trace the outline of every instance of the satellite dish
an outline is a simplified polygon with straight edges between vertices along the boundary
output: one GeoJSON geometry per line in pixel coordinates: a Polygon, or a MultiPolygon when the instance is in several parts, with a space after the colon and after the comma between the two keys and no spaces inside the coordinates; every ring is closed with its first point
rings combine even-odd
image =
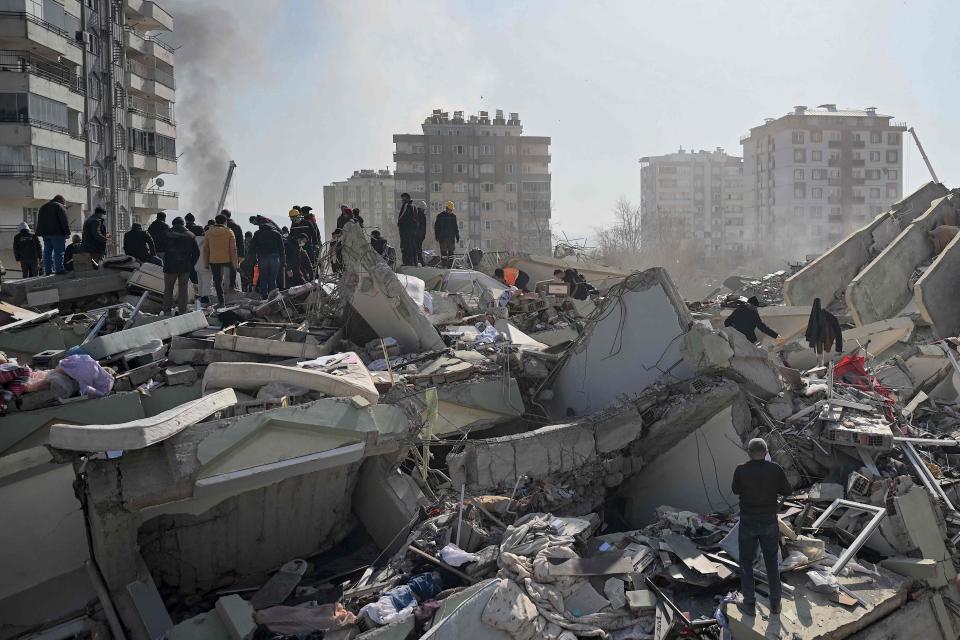
{"type": "Polygon", "coordinates": [[[165,184],[162,178],[156,178],[155,183],[158,188],[162,188],[165,184]]]}

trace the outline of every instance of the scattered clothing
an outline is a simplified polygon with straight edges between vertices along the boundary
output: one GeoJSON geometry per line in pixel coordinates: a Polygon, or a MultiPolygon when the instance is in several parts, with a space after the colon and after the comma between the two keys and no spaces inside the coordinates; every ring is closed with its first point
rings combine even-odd
{"type": "Polygon", "coordinates": [[[831,313],[821,308],[820,298],[815,298],[811,310],[805,334],[806,339],[810,347],[815,349],[816,353],[819,355],[830,350],[831,345],[835,345],[836,353],[842,352],[842,331],[838,319],[831,313]]]}

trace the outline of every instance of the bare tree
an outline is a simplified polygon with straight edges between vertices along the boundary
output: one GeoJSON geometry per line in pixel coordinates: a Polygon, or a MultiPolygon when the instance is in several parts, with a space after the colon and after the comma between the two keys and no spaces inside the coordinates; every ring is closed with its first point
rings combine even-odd
{"type": "Polygon", "coordinates": [[[597,246],[595,253],[597,257],[608,263],[627,269],[635,268],[639,259],[642,243],[641,216],[641,206],[635,206],[628,198],[622,197],[617,202],[614,209],[614,221],[609,227],[595,229],[597,246]]]}

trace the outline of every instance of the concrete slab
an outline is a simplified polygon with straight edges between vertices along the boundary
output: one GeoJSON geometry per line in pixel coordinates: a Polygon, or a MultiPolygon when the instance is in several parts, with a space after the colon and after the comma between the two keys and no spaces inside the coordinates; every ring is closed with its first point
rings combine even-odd
{"type": "Polygon", "coordinates": [[[203,377],[203,389],[218,388],[257,389],[269,383],[276,382],[299,386],[334,397],[349,397],[359,395],[368,401],[375,404],[379,401],[379,394],[368,371],[355,353],[347,352],[343,362],[346,368],[343,376],[305,368],[261,363],[241,363],[215,362],[208,366],[203,377]]]}
{"type": "Polygon", "coordinates": [[[423,311],[410,296],[397,276],[371,246],[359,225],[347,224],[343,231],[343,253],[345,268],[341,283],[343,296],[380,337],[394,337],[405,353],[426,351],[445,348],[439,334],[423,311]]]}
{"type": "Polygon", "coordinates": [[[264,355],[280,358],[286,358],[313,359],[330,354],[330,348],[322,344],[309,344],[305,342],[291,342],[275,339],[242,336],[227,332],[216,334],[214,345],[216,349],[264,355]]]}
{"type": "Polygon", "coordinates": [[[152,339],[166,340],[176,335],[184,335],[208,326],[207,318],[202,311],[195,311],[187,314],[162,319],[152,323],[105,335],[95,338],[83,346],[83,350],[94,358],[99,360],[146,344],[152,339]]]}
{"type": "Polygon", "coordinates": [[[541,387],[553,389],[553,398],[545,403],[556,420],[571,416],[583,416],[606,408],[621,395],[636,395],[653,383],[663,380],[687,380],[695,373],[680,354],[681,338],[687,331],[692,321],[688,310],[665,269],[659,267],[633,274],[611,289],[597,314],[591,317],[582,335],[569,349],[565,358],[541,387]]]}
{"type": "Polygon", "coordinates": [[[893,317],[912,301],[914,291],[910,286],[910,279],[917,267],[934,258],[932,242],[928,236],[929,232],[943,223],[945,217],[953,217],[960,206],[960,196],[951,194],[932,201],[929,208],[911,223],[851,281],[846,290],[845,299],[855,323],[859,326],[893,317]]]}
{"type": "Polygon", "coordinates": [[[960,272],[960,235],[957,235],[936,258],[916,283],[913,289],[915,302],[922,317],[933,326],[936,335],[943,338],[957,335],[960,328],[960,296],[956,296],[957,277],[960,272]]]}
{"type": "Polygon", "coordinates": [[[16,305],[43,306],[57,305],[109,293],[119,293],[125,291],[129,272],[111,269],[104,269],[99,271],[81,272],[73,272],[68,275],[54,275],[4,282],[3,287],[4,296],[16,305]]]}
{"type": "MultiPolygon", "coordinates": [[[[502,379],[490,380],[470,380],[459,383],[446,384],[437,387],[439,403],[438,420],[434,431],[436,435],[457,431],[462,432],[487,428],[520,416],[524,413],[524,404],[516,379],[510,376],[505,383],[502,379]]],[[[426,408],[422,414],[426,418],[426,408]]]]}
{"type": "Polygon", "coordinates": [[[364,460],[353,496],[353,509],[369,534],[387,557],[397,552],[406,541],[413,519],[424,496],[416,482],[408,475],[397,470],[393,456],[375,456],[364,460]]]}
{"type": "Polygon", "coordinates": [[[52,424],[50,431],[50,445],[57,448],[78,451],[99,451],[141,449],[162,441],[223,409],[234,405],[238,401],[233,389],[224,389],[194,401],[181,405],[152,417],[122,423],[77,425],[65,424],[52,424]]]}
{"type": "Polygon", "coordinates": [[[786,280],[784,287],[785,305],[810,305],[818,296],[826,306],[844,292],[851,281],[876,255],[886,247],[905,225],[911,222],[928,208],[931,201],[947,194],[948,190],[942,184],[929,182],[891,207],[891,210],[878,216],[872,221],[846,238],[786,280]]]}
{"type": "Polygon", "coordinates": [[[443,605],[436,615],[433,626],[422,636],[420,640],[463,640],[467,638],[474,640],[511,640],[511,634],[489,626],[481,621],[481,616],[499,583],[499,579],[492,579],[478,584],[450,597],[460,601],[452,608],[443,605]]]}
{"type": "MultiPolygon", "coordinates": [[[[900,343],[908,341],[915,328],[914,322],[909,317],[895,317],[887,320],[883,320],[843,331],[843,342],[845,351],[849,351],[858,346],[865,347],[870,355],[874,358],[883,358],[883,354],[900,343]]],[[[817,357],[815,351],[804,343],[802,349],[786,349],[785,354],[785,359],[791,367],[802,370],[806,370],[817,365],[817,357]]]]}

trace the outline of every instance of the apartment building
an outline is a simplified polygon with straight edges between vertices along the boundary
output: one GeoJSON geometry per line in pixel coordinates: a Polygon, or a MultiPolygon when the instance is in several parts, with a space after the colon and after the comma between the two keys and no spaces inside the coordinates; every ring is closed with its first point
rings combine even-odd
{"type": "Polygon", "coordinates": [[[399,250],[399,237],[396,224],[395,190],[394,177],[389,169],[374,170],[370,169],[354,171],[348,180],[334,182],[323,189],[324,214],[324,238],[329,239],[336,226],[336,221],[340,214],[340,206],[345,205],[362,210],[360,214],[364,221],[365,228],[368,232],[377,229],[390,244],[399,250]]]}
{"type": "MultiPolygon", "coordinates": [[[[549,137],[524,135],[519,115],[511,112],[506,119],[502,110],[496,111],[492,119],[485,110],[465,118],[463,111],[447,112],[437,109],[422,123],[422,134],[394,134],[396,168],[395,179],[396,208],[401,193],[408,192],[414,200],[425,202],[430,223],[448,200],[454,202],[461,230],[461,249],[478,247],[486,251],[523,252],[548,255],[551,251],[551,187],[549,137]]],[[[426,247],[434,247],[432,231],[428,234],[426,247]]]]}
{"type": "Polygon", "coordinates": [[[784,116],[768,119],[741,138],[748,195],[748,209],[753,215],[759,249],[782,258],[801,258],[808,254],[819,253],[888,208],[902,197],[903,135],[907,124],[892,121],[892,116],[879,114],[875,108],[855,109],[838,108],[834,103],[812,108],[798,106],[784,116]]]}
{"type": "Polygon", "coordinates": [[[686,255],[705,258],[740,257],[754,240],[750,226],[745,224],[743,166],[741,158],[729,155],[720,147],[712,151],[686,151],[682,148],[674,154],[641,157],[641,230],[643,251],[655,258],[678,254],[678,248],[686,255]]]}
{"type": "Polygon", "coordinates": [[[158,5],[148,0],[0,0],[0,117],[0,248],[11,263],[9,249],[18,224],[25,221],[34,226],[38,207],[58,193],[66,198],[71,228],[79,232],[83,220],[97,205],[107,209],[107,225],[116,249],[134,219],[144,221],[159,210],[178,208],[177,194],[162,190],[161,174],[176,174],[174,53],[158,36],[173,29],[173,18],[158,5]]]}

